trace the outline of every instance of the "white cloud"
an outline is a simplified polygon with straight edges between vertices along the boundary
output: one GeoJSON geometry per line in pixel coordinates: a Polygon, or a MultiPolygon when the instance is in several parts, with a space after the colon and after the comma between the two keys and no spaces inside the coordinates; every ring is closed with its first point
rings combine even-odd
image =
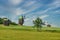
{"type": "Polygon", "coordinates": [[[36,3],[36,1],[31,1],[27,2],[24,6],[27,7],[31,5],[36,3]]]}
{"type": "Polygon", "coordinates": [[[22,14],[26,14],[26,13],[30,12],[30,10],[26,11],[20,8],[16,8],[18,9],[14,10],[14,12],[17,16],[22,14]]]}
{"type": "Polygon", "coordinates": [[[41,7],[42,6],[44,6],[42,4],[35,2],[37,1],[34,1],[30,2],[22,6],[22,8],[23,8],[27,7],[25,8],[29,10],[25,11],[25,13],[28,13],[33,11],[41,7]],[[29,8],[29,6],[30,6],[30,7],[29,8]]]}
{"type": "MultiPolygon", "coordinates": [[[[16,10],[13,10],[14,13],[18,16],[18,15],[25,14],[31,12],[33,10],[37,9],[39,4],[34,5],[31,7],[31,9],[29,9],[28,11],[25,11],[23,9],[18,8],[16,10]],[[36,6],[36,5],[38,5],[36,6]]],[[[48,12],[50,10],[54,9],[60,6],[56,6],[56,5],[58,5],[59,3],[57,0],[55,2],[49,5],[50,7],[48,9],[44,10],[44,11],[38,12],[42,14],[48,12]],[[54,7],[55,5],[56,7],[54,7]]],[[[27,4],[30,4],[28,6],[34,4],[35,2],[31,2],[27,4]]],[[[18,1],[20,0],[16,0],[18,4],[19,3],[18,1]]],[[[13,1],[14,4],[15,0],[10,0],[13,1]]],[[[45,16],[41,18],[45,18],[45,16]]],[[[20,1],[21,2],[21,0],[20,1]]],[[[29,20],[27,19],[27,20],[29,20]]],[[[27,5],[26,5],[27,6],[27,5]]],[[[41,6],[42,6],[42,5],[41,6]]],[[[40,7],[40,6],[39,6],[40,7]]],[[[34,19],[33,20],[34,20],[34,19]]]]}
{"type": "MultiPolygon", "coordinates": [[[[24,8],[26,6],[30,6],[30,5],[34,4],[31,8],[29,10],[25,11],[23,10],[25,9],[17,8],[12,10],[12,12],[18,16],[19,15],[28,13],[40,7],[41,6],[43,5],[37,6],[40,4],[35,4],[34,3],[37,1],[32,1],[30,2],[26,5],[25,3],[24,8]]],[[[19,4],[19,3],[23,1],[21,0],[10,0],[10,2],[11,2],[15,5],[19,4]],[[16,1],[18,2],[15,2],[16,1]]]]}
{"type": "MultiPolygon", "coordinates": [[[[36,13],[42,14],[45,13],[49,11],[49,12],[54,9],[60,7],[60,0],[55,0],[54,2],[48,5],[47,4],[48,8],[45,10],[43,10],[36,13]]],[[[54,11],[57,12],[59,11],[54,11]]]]}
{"type": "Polygon", "coordinates": [[[38,13],[43,14],[49,11],[51,9],[49,8],[47,9],[38,13]]]}
{"type": "Polygon", "coordinates": [[[60,13],[60,10],[54,12],[59,13],[60,13]]]}
{"type": "Polygon", "coordinates": [[[55,1],[47,6],[55,8],[60,7],[60,0],[55,0],[55,1]]]}
{"type": "Polygon", "coordinates": [[[25,11],[24,9],[18,8],[15,10],[14,11],[15,14],[18,15],[25,14],[30,12],[38,8],[39,7],[34,7],[29,10],[25,11]]]}
{"type": "Polygon", "coordinates": [[[26,19],[25,20],[24,25],[31,26],[33,25],[33,21],[32,23],[33,19],[32,18],[28,18],[26,19]]]}
{"type": "MultiPolygon", "coordinates": [[[[56,8],[60,7],[60,0],[55,0],[54,2],[46,6],[50,7],[45,10],[37,12],[37,13],[42,14],[46,13],[47,12],[56,8]]],[[[54,12],[58,12],[60,11],[56,11],[54,12]]]]}
{"type": "Polygon", "coordinates": [[[32,21],[36,19],[36,16],[33,16],[29,18],[24,19],[26,20],[24,21],[30,21],[28,20],[32,21]]]}
{"type": "Polygon", "coordinates": [[[24,13],[24,10],[18,8],[18,9],[15,10],[15,14],[18,15],[20,15],[24,13]]]}
{"type": "Polygon", "coordinates": [[[36,13],[43,14],[53,9],[58,8],[56,7],[51,7],[47,8],[46,10],[43,10],[36,13]]]}
{"type": "Polygon", "coordinates": [[[60,6],[60,0],[56,0],[53,4],[57,5],[55,6],[60,6]]]}
{"type": "Polygon", "coordinates": [[[25,14],[27,12],[20,8],[15,8],[14,10],[14,8],[9,11],[14,14],[16,16],[23,14],[25,14]]]}
{"type": "Polygon", "coordinates": [[[0,16],[2,18],[8,18],[5,16],[0,16]]]}
{"type": "Polygon", "coordinates": [[[40,16],[41,19],[43,19],[49,16],[50,15],[44,15],[40,16]]]}
{"type": "Polygon", "coordinates": [[[9,0],[10,3],[14,5],[17,5],[23,1],[21,0],[9,0]]]}
{"type": "Polygon", "coordinates": [[[26,21],[31,20],[29,19],[31,18],[27,18],[27,19],[24,20],[26,21]]]}

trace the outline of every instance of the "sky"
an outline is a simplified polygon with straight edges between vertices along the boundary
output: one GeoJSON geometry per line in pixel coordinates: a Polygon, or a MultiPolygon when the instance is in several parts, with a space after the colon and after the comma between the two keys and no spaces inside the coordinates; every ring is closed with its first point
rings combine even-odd
{"type": "Polygon", "coordinates": [[[24,15],[25,17],[25,21],[24,25],[32,26],[33,24],[33,22],[32,21],[36,19],[38,17],[39,17],[44,21],[49,23],[47,24],[51,24],[51,25],[56,27],[60,27],[60,0],[0,0],[0,16],[1,18],[6,17],[13,21],[14,22],[18,23],[19,16],[24,15]]]}

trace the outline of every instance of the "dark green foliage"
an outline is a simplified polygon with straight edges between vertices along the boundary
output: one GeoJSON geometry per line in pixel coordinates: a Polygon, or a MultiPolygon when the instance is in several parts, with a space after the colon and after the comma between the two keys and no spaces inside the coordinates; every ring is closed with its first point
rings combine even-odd
{"type": "Polygon", "coordinates": [[[12,25],[19,25],[14,22],[9,23],[12,25]]]}
{"type": "Polygon", "coordinates": [[[6,18],[0,18],[0,24],[2,24],[6,26],[9,26],[9,24],[14,25],[19,25],[17,24],[16,23],[11,21],[10,19],[6,18]]]}
{"type": "Polygon", "coordinates": [[[47,32],[59,32],[56,30],[44,30],[47,32]]]}
{"type": "Polygon", "coordinates": [[[49,25],[48,23],[47,27],[51,27],[50,23],[49,25]]]}
{"type": "Polygon", "coordinates": [[[42,26],[42,21],[39,17],[35,20],[33,20],[34,26],[36,26],[38,31],[41,30],[42,26]]]}
{"type": "Polygon", "coordinates": [[[0,18],[0,24],[3,24],[3,20],[4,19],[0,18]]]}

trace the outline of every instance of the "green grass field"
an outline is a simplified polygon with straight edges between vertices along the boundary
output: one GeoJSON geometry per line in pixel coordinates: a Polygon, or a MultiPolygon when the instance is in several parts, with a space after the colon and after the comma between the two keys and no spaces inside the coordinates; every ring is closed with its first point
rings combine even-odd
{"type": "Polygon", "coordinates": [[[8,26],[0,25],[0,40],[60,40],[60,28],[51,28],[43,27],[41,32],[36,31],[36,28],[28,27],[24,26],[20,26],[16,25],[17,26],[12,25],[8,26]],[[48,30],[50,31],[45,31],[48,30]]]}

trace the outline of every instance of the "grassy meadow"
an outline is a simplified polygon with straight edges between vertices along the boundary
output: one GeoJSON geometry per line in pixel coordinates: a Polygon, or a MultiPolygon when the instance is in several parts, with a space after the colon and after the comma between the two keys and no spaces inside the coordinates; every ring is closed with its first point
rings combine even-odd
{"type": "Polygon", "coordinates": [[[39,32],[35,29],[37,28],[29,27],[25,26],[13,25],[8,26],[0,25],[0,40],[60,40],[60,28],[52,28],[54,27],[49,28],[47,27],[43,27],[41,32],[39,32]]]}

